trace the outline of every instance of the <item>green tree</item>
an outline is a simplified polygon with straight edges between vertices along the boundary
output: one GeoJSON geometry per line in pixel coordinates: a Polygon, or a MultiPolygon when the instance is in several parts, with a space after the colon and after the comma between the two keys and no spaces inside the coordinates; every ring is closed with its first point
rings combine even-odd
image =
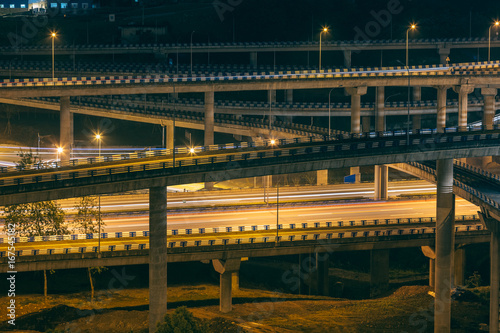
{"type": "Polygon", "coordinates": [[[171,314],[166,314],[162,323],[158,323],[156,333],[205,333],[205,328],[201,321],[196,318],[188,311],[186,307],[179,307],[171,314]]]}
{"type": "MultiPolygon", "coordinates": [[[[102,232],[104,224],[102,220],[98,205],[98,197],[85,196],[80,198],[79,202],[75,205],[76,215],[73,222],[77,230],[85,234],[102,232]]],[[[95,294],[94,281],[94,274],[100,274],[107,269],[104,267],[88,267],[88,274],[91,290],[91,300],[93,303],[95,294]]]]}
{"type": "Polygon", "coordinates": [[[25,170],[28,165],[39,164],[44,168],[45,167],[42,162],[43,162],[40,158],[39,156],[34,154],[30,148],[29,152],[25,152],[21,150],[21,151],[18,155],[21,159],[16,163],[19,170],[25,170]]]}

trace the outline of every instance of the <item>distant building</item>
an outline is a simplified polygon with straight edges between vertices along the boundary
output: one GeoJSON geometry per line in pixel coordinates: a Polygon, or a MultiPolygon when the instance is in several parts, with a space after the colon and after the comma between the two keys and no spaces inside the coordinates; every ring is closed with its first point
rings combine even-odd
{"type": "Polygon", "coordinates": [[[22,9],[29,10],[29,0],[0,0],[0,9],[22,9]]]}
{"type": "Polygon", "coordinates": [[[72,12],[70,11],[79,12],[84,12],[90,9],[97,7],[94,0],[47,0],[47,8],[52,9],[58,8],[66,12],[72,12]]]}

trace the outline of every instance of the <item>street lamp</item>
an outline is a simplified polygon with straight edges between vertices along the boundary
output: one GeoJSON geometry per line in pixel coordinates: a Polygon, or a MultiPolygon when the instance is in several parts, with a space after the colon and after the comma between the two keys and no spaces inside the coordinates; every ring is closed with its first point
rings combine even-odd
{"type": "Polygon", "coordinates": [[[190,41],[190,75],[192,76],[193,59],[193,43],[192,41],[193,35],[195,31],[193,31],[191,32],[190,41]]]}
{"type": "Polygon", "coordinates": [[[322,31],[320,33],[319,51],[319,69],[321,72],[321,66],[322,50],[321,52],[322,46],[322,34],[328,32],[328,27],[323,27],[322,31]]]}
{"type": "Polygon", "coordinates": [[[408,68],[409,64],[409,50],[408,52],[409,46],[409,42],[408,38],[409,34],[409,31],[412,30],[416,29],[416,25],[415,24],[411,24],[411,25],[406,31],[406,65],[408,68]]]}
{"type": "Polygon", "coordinates": [[[56,162],[59,161],[60,161],[60,157],[64,150],[62,147],[58,147],[57,149],[57,153],[56,162]]]}
{"type": "Polygon", "coordinates": [[[331,92],[335,89],[333,88],[329,91],[328,98],[328,136],[330,139],[331,133],[331,92]]]}
{"type": "MultiPolygon", "coordinates": [[[[98,195],[98,251],[100,254],[101,242],[101,195],[98,195]]],[[[98,142],[98,155],[100,160],[101,154],[101,143],[102,137],[99,133],[95,135],[95,138],[98,142]]]]}
{"type": "Polygon", "coordinates": [[[54,41],[56,37],[56,33],[54,32],[51,33],[52,43],[52,81],[54,82],[55,75],[54,74],[54,41]]]}
{"type": "Polygon", "coordinates": [[[489,28],[488,45],[488,61],[490,61],[491,45],[491,28],[494,27],[498,27],[500,25],[500,21],[495,21],[492,25],[491,24],[489,28]]]}
{"type": "Polygon", "coordinates": [[[101,138],[102,138],[100,134],[96,134],[95,137],[98,142],[98,155],[100,159],[101,156],[101,138]]]}

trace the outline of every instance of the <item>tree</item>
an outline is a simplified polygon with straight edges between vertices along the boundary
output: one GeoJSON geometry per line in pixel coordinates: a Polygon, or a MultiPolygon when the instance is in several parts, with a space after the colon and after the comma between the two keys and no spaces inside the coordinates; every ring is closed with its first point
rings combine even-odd
{"type": "MultiPolygon", "coordinates": [[[[98,199],[95,197],[87,196],[85,197],[81,197],[79,202],[75,205],[76,215],[73,222],[77,230],[86,234],[102,232],[102,227],[105,225],[101,218],[98,205],[98,199]]],[[[100,273],[107,269],[104,267],[88,267],[88,274],[91,290],[91,301],[93,302],[95,293],[93,275],[96,273],[100,273]]]]}
{"type": "Polygon", "coordinates": [[[17,163],[17,168],[20,170],[25,170],[28,165],[38,164],[42,167],[40,168],[45,168],[45,166],[39,156],[34,154],[30,148],[29,152],[25,152],[21,150],[21,152],[17,155],[21,158],[20,159],[17,163]]]}

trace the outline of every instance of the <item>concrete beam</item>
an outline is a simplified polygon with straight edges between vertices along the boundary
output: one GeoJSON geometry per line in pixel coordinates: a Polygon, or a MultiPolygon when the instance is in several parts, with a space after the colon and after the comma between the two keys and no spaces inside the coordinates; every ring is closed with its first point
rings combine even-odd
{"type": "Polygon", "coordinates": [[[167,206],[167,191],[166,187],[151,187],[149,193],[149,228],[150,232],[149,241],[150,246],[149,255],[149,330],[151,333],[155,332],[157,323],[162,320],[167,310],[167,206]]]}
{"type": "Polygon", "coordinates": [[[465,131],[467,126],[468,106],[468,95],[474,91],[474,86],[469,84],[462,84],[454,87],[455,92],[459,94],[459,108],[458,123],[458,127],[459,131],[465,131]]]}

